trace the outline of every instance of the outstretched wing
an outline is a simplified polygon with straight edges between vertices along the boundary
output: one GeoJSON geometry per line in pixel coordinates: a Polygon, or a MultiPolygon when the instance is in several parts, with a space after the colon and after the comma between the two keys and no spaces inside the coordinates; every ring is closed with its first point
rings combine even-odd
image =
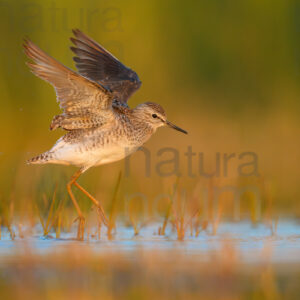
{"type": "Polygon", "coordinates": [[[72,31],[76,38],[70,38],[76,47],[71,47],[71,50],[77,55],[73,58],[76,63],[76,66],[80,74],[95,82],[103,85],[111,91],[115,99],[122,103],[126,103],[132,94],[139,89],[141,82],[137,74],[132,70],[124,65],[110,53],[93,40],[77,29],[72,31]]]}
{"type": "Polygon", "coordinates": [[[27,63],[34,74],[53,85],[56,91],[58,101],[64,113],[61,115],[55,117],[50,128],[53,129],[61,127],[68,130],[75,129],[95,127],[105,119],[105,114],[111,111],[112,100],[113,98],[110,92],[100,85],[87,79],[66,67],[53,58],[48,55],[33,43],[29,40],[25,40],[23,47],[24,47],[26,55],[33,61],[27,63]]]}

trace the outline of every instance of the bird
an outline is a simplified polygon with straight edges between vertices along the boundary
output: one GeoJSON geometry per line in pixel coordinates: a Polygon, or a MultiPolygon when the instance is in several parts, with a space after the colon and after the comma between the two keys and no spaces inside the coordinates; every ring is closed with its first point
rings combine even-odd
{"type": "Polygon", "coordinates": [[[51,84],[55,89],[57,101],[62,110],[61,114],[54,116],[50,126],[50,130],[61,128],[66,133],[60,137],[51,149],[28,160],[27,164],[53,164],[72,165],[78,167],[78,169],[67,184],[67,190],[78,214],[77,240],[84,240],[85,219],[72,191],[73,184],[88,197],[96,207],[100,221],[108,227],[108,221],[101,203],[96,199],[77,182],[78,177],[92,167],[110,163],[120,160],[133,153],[141,147],[155,132],[160,127],[167,126],[186,134],[187,132],[169,121],[164,110],[160,104],[149,102],[142,103],[133,108],[128,107],[128,99],[141,87],[141,82],[136,72],[126,66],[113,55],[98,43],[78,29],[72,29],[73,35],[70,39],[73,44],[70,48],[74,55],[73,59],[75,63],[77,71],[72,70],[50,56],[42,50],[28,38],[24,39],[23,48],[26,55],[30,60],[26,62],[32,73],[51,84]]]}

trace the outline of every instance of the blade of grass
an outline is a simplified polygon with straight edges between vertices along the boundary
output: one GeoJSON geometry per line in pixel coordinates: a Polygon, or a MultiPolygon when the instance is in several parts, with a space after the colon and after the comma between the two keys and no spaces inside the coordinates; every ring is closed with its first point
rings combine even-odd
{"type": "Polygon", "coordinates": [[[107,232],[108,238],[111,239],[112,237],[112,231],[115,227],[115,212],[117,201],[117,196],[119,189],[121,181],[122,173],[123,172],[120,172],[118,177],[116,185],[114,190],[114,194],[113,195],[111,208],[109,218],[109,222],[107,232]]]}
{"type": "Polygon", "coordinates": [[[51,225],[49,229],[50,222],[52,221],[52,219],[53,210],[54,206],[56,197],[57,188],[57,185],[56,183],[55,188],[53,194],[51,203],[49,213],[47,218],[46,225],[47,235],[50,231],[51,229],[51,225]]]}
{"type": "Polygon", "coordinates": [[[45,234],[46,230],[45,225],[43,219],[43,217],[42,217],[39,209],[37,205],[38,204],[35,205],[38,216],[43,229],[44,235],[47,235],[45,234]]]}
{"type": "Polygon", "coordinates": [[[168,223],[173,206],[175,194],[178,188],[179,182],[179,177],[177,177],[176,180],[174,187],[173,194],[172,192],[171,200],[168,207],[164,220],[163,224],[160,230],[159,229],[159,234],[161,235],[165,235],[165,230],[168,223]]]}

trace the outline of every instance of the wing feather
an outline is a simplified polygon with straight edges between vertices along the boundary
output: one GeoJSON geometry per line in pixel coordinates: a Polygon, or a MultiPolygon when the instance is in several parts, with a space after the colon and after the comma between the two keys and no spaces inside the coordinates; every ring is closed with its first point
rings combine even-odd
{"type": "Polygon", "coordinates": [[[73,31],[75,38],[72,37],[71,40],[75,46],[70,49],[77,55],[73,58],[80,74],[95,82],[103,85],[111,91],[115,99],[126,104],[130,96],[139,89],[141,82],[136,72],[127,67],[109,52],[93,40],[77,29],[73,31]]]}
{"type": "Polygon", "coordinates": [[[64,113],[58,117],[57,115],[53,120],[57,122],[51,125],[51,129],[61,127],[67,130],[93,127],[100,123],[105,119],[105,115],[110,111],[111,113],[112,97],[111,93],[100,84],[89,80],[78,74],[48,55],[37,46],[31,40],[26,40],[23,46],[26,54],[33,62],[29,62],[27,63],[33,73],[44,80],[50,83],[55,89],[57,95],[57,99],[64,113]]]}

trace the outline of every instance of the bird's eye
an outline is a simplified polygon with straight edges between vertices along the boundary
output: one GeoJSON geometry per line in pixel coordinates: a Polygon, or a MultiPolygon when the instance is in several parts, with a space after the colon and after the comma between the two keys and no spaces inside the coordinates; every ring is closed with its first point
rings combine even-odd
{"type": "Polygon", "coordinates": [[[156,114],[152,114],[153,119],[154,118],[157,118],[157,115],[156,114]]]}

